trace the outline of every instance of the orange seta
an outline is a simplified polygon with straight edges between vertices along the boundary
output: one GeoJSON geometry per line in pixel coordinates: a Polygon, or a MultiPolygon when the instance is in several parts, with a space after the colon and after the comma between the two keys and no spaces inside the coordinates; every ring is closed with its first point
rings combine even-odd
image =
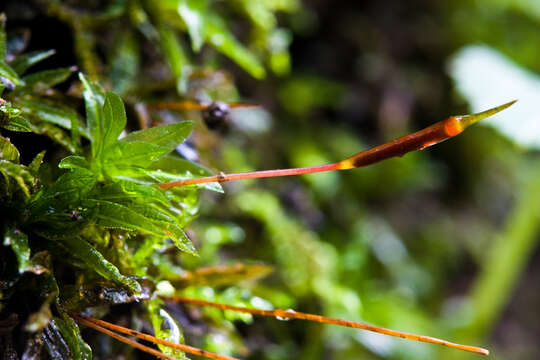
{"type": "Polygon", "coordinates": [[[397,156],[402,156],[409,152],[424,149],[460,134],[467,128],[480,120],[496,114],[514,104],[517,99],[494,108],[475,114],[450,117],[426,128],[356,154],[344,160],[330,164],[300,168],[269,170],[230,174],[220,174],[212,176],[167,182],[157,185],[162,189],[213,182],[223,182],[246,179],[275,177],[306,174],[336,170],[343,170],[357,168],[370,165],[397,156]]]}
{"type": "Polygon", "coordinates": [[[404,332],[376,326],[358,322],[327,317],[319,315],[299,312],[290,309],[286,310],[279,309],[273,310],[266,310],[236,306],[196,299],[176,296],[162,298],[168,300],[198,306],[205,306],[212,307],[224,310],[246,313],[259,316],[275,317],[279,319],[298,319],[359,329],[410,340],[423,342],[441,345],[465,351],[483,355],[489,355],[489,350],[474,346],[458,344],[434,337],[404,332]]]}

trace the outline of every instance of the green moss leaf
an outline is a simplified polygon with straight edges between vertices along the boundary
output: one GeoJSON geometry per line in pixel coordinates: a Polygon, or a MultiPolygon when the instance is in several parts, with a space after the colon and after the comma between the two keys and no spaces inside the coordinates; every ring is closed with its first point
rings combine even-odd
{"type": "MultiPolygon", "coordinates": [[[[183,334],[179,325],[163,308],[162,310],[163,302],[157,298],[146,302],[146,305],[154,331],[156,337],[162,339],[179,344],[184,344],[184,339],[183,334]]],[[[188,359],[182,351],[170,348],[162,345],[158,345],[160,350],[167,355],[180,360],[186,360],[188,359]]]]}
{"type": "Polygon", "coordinates": [[[22,79],[24,83],[24,86],[18,87],[14,92],[15,94],[22,93],[37,92],[41,92],[50,88],[56,85],[65,81],[76,69],[72,67],[67,68],[62,68],[50,70],[46,70],[24,76],[22,79]]]}
{"type": "Polygon", "coordinates": [[[133,210],[129,207],[124,205],[108,201],[102,200],[89,199],[82,202],[83,206],[88,209],[89,215],[94,222],[99,225],[108,228],[113,228],[133,231],[138,230],[162,237],[167,236],[163,229],[156,225],[149,219],[133,210]]]}
{"type": "Polygon", "coordinates": [[[98,194],[100,199],[116,202],[122,200],[134,199],[135,200],[151,202],[158,202],[165,206],[169,206],[169,201],[162,190],[155,186],[149,185],[141,185],[131,181],[119,180],[114,183],[106,185],[99,189],[98,194]]]}
{"type": "Polygon", "coordinates": [[[6,190],[8,195],[12,194],[18,190],[22,191],[25,197],[29,197],[33,186],[34,178],[25,166],[15,164],[9,161],[4,160],[0,160],[0,172],[3,176],[6,182],[6,190]]]}
{"type": "Polygon", "coordinates": [[[4,235],[4,246],[11,246],[12,249],[16,256],[18,264],[18,270],[21,275],[29,267],[30,261],[30,250],[28,242],[28,237],[22,232],[16,229],[10,228],[12,229],[8,229],[4,235]]]}
{"type": "Polygon", "coordinates": [[[68,207],[77,205],[81,199],[85,197],[95,185],[97,180],[94,174],[88,170],[80,168],[75,168],[60,177],[57,180],[49,189],[36,193],[31,200],[28,209],[32,215],[30,221],[38,221],[44,214],[57,209],[63,209],[68,207]]]}
{"type": "Polygon", "coordinates": [[[86,120],[91,142],[93,158],[97,158],[101,151],[102,147],[102,109],[105,97],[103,89],[98,84],[88,81],[82,73],[79,73],[79,77],[83,85],[83,96],[85,100],[86,120]]]}
{"type": "Polygon", "coordinates": [[[64,318],[57,317],[53,317],[50,321],[48,325],[43,331],[41,337],[47,348],[50,357],[54,360],[92,360],[92,352],[89,346],[85,343],[80,334],[80,331],[77,325],[71,318],[64,316],[64,318]]]}
{"type": "Polygon", "coordinates": [[[17,101],[18,108],[25,114],[38,120],[48,122],[59,126],[65,129],[71,129],[73,123],[78,124],[79,128],[79,132],[83,134],[87,137],[86,131],[82,126],[77,112],[69,108],[59,104],[39,99],[31,99],[26,99],[17,101]]]}
{"type": "Polygon", "coordinates": [[[105,278],[115,282],[128,288],[135,292],[140,292],[142,287],[134,280],[122,275],[116,266],[104,258],[102,254],[98,251],[85,240],[79,237],[71,236],[62,240],[62,245],[66,247],[72,255],[87,265],[89,269],[91,269],[105,278]]]}
{"type": "Polygon", "coordinates": [[[130,208],[140,214],[153,221],[161,230],[166,236],[170,238],[178,249],[193,255],[197,256],[197,252],[192,243],[180,226],[178,225],[181,221],[173,212],[153,206],[142,203],[138,203],[136,204],[131,204],[130,208]]]}
{"type": "MultiPolygon", "coordinates": [[[[157,181],[161,182],[179,180],[196,177],[210,176],[214,174],[208,169],[198,164],[186,160],[171,154],[163,157],[151,164],[150,169],[158,171],[154,172],[148,172],[147,174],[153,176],[157,181]]],[[[202,188],[220,193],[224,193],[222,186],[218,182],[214,183],[208,183],[197,185],[197,188],[202,188]]]]}
{"type": "Polygon", "coordinates": [[[107,92],[105,98],[103,109],[103,148],[105,149],[111,145],[115,144],[121,132],[122,132],[126,125],[127,120],[123,102],[119,96],[111,92],[107,92]]]}
{"type": "Polygon", "coordinates": [[[193,124],[190,120],[167,125],[157,126],[142,130],[133,132],[120,140],[120,142],[143,142],[158,145],[166,149],[166,153],[173,151],[179,144],[185,141],[193,129],[193,124]]]}
{"type": "Polygon", "coordinates": [[[146,167],[163,155],[171,151],[166,148],[155,144],[140,142],[118,142],[113,146],[109,147],[103,156],[103,163],[107,172],[114,174],[114,167],[132,165],[142,167],[146,167]]]}
{"type": "Polygon", "coordinates": [[[16,147],[11,143],[9,139],[4,137],[0,136],[0,159],[10,161],[18,164],[20,155],[16,147]]]}
{"type": "Polygon", "coordinates": [[[17,85],[21,84],[21,80],[18,76],[14,69],[10,66],[2,59],[0,59],[0,76],[5,78],[17,85]]]}
{"type": "Polygon", "coordinates": [[[28,165],[28,169],[32,174],[33,175],[37,177],[40,168],[44,158],[46,152],[45,150],[36,155],[32,162],[28,165]]]}
{"type": "Polygon", "coordinates": [[[69,348],[71,355],[71,359],[78,360],[92,360],[92,351],[89,345],[82,339],[78,325],[68,316],[64,314],[63,318],[58,317],[54,317],[51,321],[55,324],[62,337],[69,348]]]}
{"type": "Polygon", "coordinates": [[[18,132],[31,132],[32,130],[31,124],[29,122],[25,117],[19,116],[15,116],[17,117],[10,118],[7,124],[1,126],[8,130],[18,132]]]}
{"type": "Polygon", "coordinates": [[[17,56],[9,65],[20,75],[24,74],[25,71],[35,64],[55,54],[55,50],[49,50],[45,51],[36,51],[21,55],[17,56]]]}
{"type": "MultiPolygon", "coordinates": [[[[190,254],[196,255],[196,251],[188,237],[176,223],[174,217],[167,215],[166,210],[160,208],[156,206],[147,204],[143,202],[139,203],[128,202],[120,203],[104,200],[106,199],[89,199],[81,202],[80,206],[86,210],[84,216],[98,225],[108,228],[120,229],[134,231],[139,231],[162,238],[170,238],[179,249],[190,254]]],[[[103,196],[108,197],[107,192],[103,196]]]]}
{"type": "Polygon", "coordinates": [[[74,169],[78,168],[85,169],[90,169],[90,165],[87,160],[83,157],[81,156],[71,155],[61,160],[58,166],[59,168],[68,169],[74,169]]]}

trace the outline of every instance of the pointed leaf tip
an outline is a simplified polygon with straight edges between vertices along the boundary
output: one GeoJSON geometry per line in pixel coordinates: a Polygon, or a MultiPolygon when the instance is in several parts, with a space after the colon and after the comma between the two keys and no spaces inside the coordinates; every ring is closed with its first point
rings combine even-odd
{"type": "Polygon", "coordinates": [[[496,107],[474,114],[469,115],[457,116],[455,117],[462,127],[464,129],[485,118],[490,117],[497,113],[502,111],[511,106],[519,100],[516,99],[496,107]]]}

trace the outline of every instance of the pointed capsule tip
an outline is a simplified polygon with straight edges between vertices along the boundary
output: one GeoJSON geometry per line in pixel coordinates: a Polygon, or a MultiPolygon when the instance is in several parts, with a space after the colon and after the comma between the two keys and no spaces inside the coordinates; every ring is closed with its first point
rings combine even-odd
{"type": "Polygon", "coordinates": [[[516,103],[518,100],[516,99],[496,107],[477,113],[469,115],[457,116],[456,117],[463,129],[464,129],[483,119],[491,116],[497,113],[502,111],[516,103]]]}

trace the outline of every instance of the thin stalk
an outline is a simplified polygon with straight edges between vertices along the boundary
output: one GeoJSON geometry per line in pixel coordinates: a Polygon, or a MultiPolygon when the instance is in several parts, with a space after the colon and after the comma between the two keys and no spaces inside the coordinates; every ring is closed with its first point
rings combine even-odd
{"type": "Polygon", "coordinates": [[[179,186],[193,185],[211,182],[217,182],[221,183],[229,181],[246,179],[275,177],[306,174],[337,170],[343,170],[367,166],[397,156],[402,156],[411,151],[421,150],[446,140],[459,134],[467,128],[482,119],[493,115],[509,107],[518,100],[515,100],[494,108],[476,114],[460,116],[453,116],[421,130],[356,154],[344,160],[331,164],[300,168],[269,170],[242,173],[228,174],[221,174],[205,177],[181,180],[159,184],[160,188],[167,189],[179,186]]]}
{"type": "Polygon", "coordinates": [[[333,318],[290,310],[265,310],[242,307],[234,306],[202,300],[177,296],[171,297],[164,297],[164,299],[197,306],[205,306],[217,308],[223,310],[227,310],[261,316],[273,317],[281,319],[298,319],[359,329],[370,331],[391,336],[417,341],[437,344],[462,350],[483,355],[489,355],[489,350],[478,347],[458,344],[437,338],[393,330],[363,323],[333,318]]]}
{"type": "Polygon", "coordinates": [[[214,353],[183,344],[179,344],[157,338],[151,335],[145,334],[132,329],[127,328],[101,320],[94,318],[71,313],[70,315],[76,320],[88,326],[100,331],[93,326],[89,325],[89,323],[101,328],[105,328],[114,331],[125,334],[147,341],[179,350],[188,353],[212,359],[221,360],[238,360],[240,359],[214,353]]]}
{"type": "Polygon", "coordinates": [[[92,322],[82,317],[71,314],[74,319],[84,325],[94,329],[129,345],[142,351],[150,354],[159,358],[167,360],[175,360],[175,358],[166,355],[159,351],[141,344],[118,334],[92,322]]]}

